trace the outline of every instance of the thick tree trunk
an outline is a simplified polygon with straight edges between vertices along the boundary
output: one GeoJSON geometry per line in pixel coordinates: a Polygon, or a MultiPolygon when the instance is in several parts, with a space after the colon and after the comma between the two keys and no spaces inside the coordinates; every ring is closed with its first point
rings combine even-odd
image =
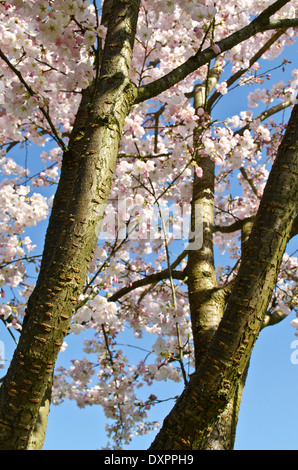
{"type": "Polygon", "coordinates": [[[97,240],[105,206],[110,190],[123,124],[136,95],[135,87],[130,81],[130,65],[140,0],[125,1],[120,0],[114,3],[106,39],[99,79],[88,89],[84,92],[71,137],[68,151],[64,154],[60,181],[55,198],[47,232],[40,274],[35,288],[29,300],[21,336],[9,369],[0,390],[0,450],[26,449],[30,448],[30,438],[36,422],[48,382],[52,376],[57,356],[68,329],[77,299],[83,287],[97,240]]]}
{"type": "Polygon", "coordinates": [[[46,433],[48,418],[50,410],[52,389],[52,380],[51,378],[47,385],[41,404],[35,424],[34,428],[31,433],[29,442],[28,443],[27,450],[41,450],[45,441],[46,433]]]}
{"type": "Polygon", "coordinates": [[[192,376],[188,385],[165,420],[163,426],[153,442],[151,449],[161,450],[202,449],[219,415],[234,395],[240,377],[242,376],[263,322],[276,280],[281,262],[298,208],[298,104],[293,110],[286,132],[269,176],[251,234],[244,248],[241,265],[225,310],[223,318],[199,367],[192,376]]]}

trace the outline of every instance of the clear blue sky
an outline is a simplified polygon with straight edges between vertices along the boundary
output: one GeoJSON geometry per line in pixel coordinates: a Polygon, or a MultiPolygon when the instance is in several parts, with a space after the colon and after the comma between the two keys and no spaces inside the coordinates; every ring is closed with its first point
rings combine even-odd
{"type": "MultiPolygon", "coordinates": [[[[298,394],[298,365],[294,365],[291,361],[292,350],[291,345],[295,338],[295,330],[289,325],[293,315],[279,325],[267,328],[262,332],[253,352],[246,385],[241,406],[236,441],[236,450],[298,450],[298,409],[296,405],[298,394]]],[[[106,443],[105,426],[106,419],[100,407],[96,406],[81,410],[72,402],[67,401],[58,407],[52,407],[49,418],[48,427],[44,450],[90,450],[99,449],[106,443]]],[[[225,95],[229,106],[229,115],[233,115],[246,108],[246,88],[241,88],[241,99],[238,93],[225,95]]],[[[180,384],[175,391],[175,383],[157,383],[157,393],[152,387],[152,393],[160,394],[166,399],[169,388],[171,395],[178,394],[181,390],[180,384]]],[[[154,437],[154,433],[141,437],[135,438],[127,449],[147,449],[154,437]]],[[[157,405],[153,408],[151,418],[162,421],[172,407],[172,402],[157,405]]],[[[5,344],[7,359],[13,349],[13,344],[8,334],[0,323],[0,338],[5,344]]],[[[292,61],[292,68],[297,66],[297,43],[290,49],[281,54],[280,58],[286,57],[292,61]]],[[[31,231],[32,240],[41,248],[46,227],[45,222],[38,231],[31,231]]],[[[70,345],[67,351],[59,356],[58,364],[63,364],[69,366],[69,362],[74,356],[70,345]]],[[[279,71],[276,76],[276,81],[283,79],[286,83],[289,76],[279,71]]],[[[297,238],[292,241],[289,253],[294,251],[298,248],[297,238]]],[[[33,151],[29,150],[28,165],[36,158],[33,151]]],[[[75,337],[67,342],[76,344],[81,339],[75,337]]],[[[24,152],[17,155],[24,163],[24,152]]],[[[228,104],[223,98],[222,109],[228,104]]],[[[269,62],[267,68],[275,65],[269,62]]]]}

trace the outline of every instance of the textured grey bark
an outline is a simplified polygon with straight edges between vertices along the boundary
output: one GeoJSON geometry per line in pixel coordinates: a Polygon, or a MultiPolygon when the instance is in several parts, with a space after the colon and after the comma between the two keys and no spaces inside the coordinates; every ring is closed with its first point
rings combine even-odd
{"type": "Polygon", "coordinates": [[[293,109],[286,132],[269,176],[251,234],[245,246],[240,267],[221,322],[200,365],[192,376],[188,385],[165,420],[162,428],[150,448],[154,450],[202,449],[219,415],[234,396],[239,379],[243,374],[266,314],[268,304],[276,281],[279,268],[292,228],[298,208],[298,104],[293,109]]]}
{"type": "MultiPolygon", "coordinates": [[[[98,227],[103,216],[102,209],[108,198],[124,120],[132,105],[155,96],[181,80],[194,70],[212,60],[216,55],[212,49],[200,51],[183,65],[159,80],[138,89],[131,83],[129,71],[140,0],[114,0],[113,7],[109,9],[105,23],[109,24],[100,73],[92,86],[83,92],[82,100],[71,136],[69,147],[64,154],[60,181],[55,198],[46,237],[42,263],[38,281],[28,303],[22,334],[9,369],[0,389],[0,450],[37,448],[41,446],[34,437],[34,430],[46,396],[47,386],[52,375],[58,353],[68,329],[77,299],[82,289],[96,243],[98,227]]],[[[211,357],[205,354],[185,393],[181,397],[153,446],[167,449],[178,448],[200,448],[216,419],[215,415],[223,404],[228,403],[236,386],[228,374],[241,374],[242,355],[246,359],[258,330],[246,305],[242,307],[243,316],[239,326],[241,332],[247,327],[251,334],[249,338],[235,338],[234,331],[229,331],[229,315],[234,320],[235,292],[224,316],[223,326],[218,328],[210,345],[211,357]],[[239,355],[233,350],[237,339],[246,352],[239,355]],[[208,408],[210,397],[204,395],[205,389],[214,394],[212,406],[208,408]],[[190,428],[199,432],[199,439],[188,433],[190,428]],[[227,367],[231,357],[237,361],[232,369],[227,367]],[[222,372],[225,382],[219,380],[218,370],[222,372]],[[215,372],[210,379],[208,375],[213,367],[215,372]],[[203,407],[205,418],[199,417],[203,407]],[[229,359],[224,353],[229,350],[229,359]]],[[[220,42],[221,51],[225,51],[260,31],[297,25],[298,20],[270,21],[269,17],[289,2],[280,0],[275,2],[250,25],[220,42]]],[[[288,172],[281,167],[280,171],[287,181],[288,172]]],[[[283,226],[281,230],[282,236],[290,236],[283,226]]],[[[274,257],[273,270],[278,269],[278,261],[274,257]]],[[[288,214],[287,227],[292,217],[288,214]]],[[[265,270],[271,266],[271,259],[265,270]]],[[[44,418],[40,423],[45,427],[44,418]]],[[[244,283],[242,275],[239,281],[244,283]]]]}
{"type": "Polygon", "coordinates": [[[99,78],[90,89],[85,90],[70,139],[68,151],[64,153],[60,180],[54,201],[47,232],[41,268],[36,286],[29,300],[21,336],[10,366],[0,389],[0,450],[28,449],[33,441],[30,441],[53,369],[64,338],[67,332],[78,296],[83,287],[97,240],[99,226],[104,214],[103,208],[109,194],[124,121],[135,98],[135,87],[130,81],[130,64],[137,21],[140,1],[133,0],[129,3],[121,1],[114,2],[112,14],[112,25],[108,30],[99,78]]]}
{"type": "MultiPolygon", "coordinates": [[[[269,18],[289,2],[286,0],[278,0],[271,5],[265,10],[247,26],[225,38],[217,43],[222,53],[229,50],[240,43],[260,32],[271,30],[286,29],[292,27],[297,27],[298,23],[298,18],[294,19],[287,19],[274,21],[269,18]]],[[[206,50],[198,52],[184,63],[164,76],[152,83],[142,86],[138,89],[138,93],[136,101],[138,103],[156,96],[176,84],[180,81],[203,65],[208,63],[218,55],[212,48],[207,48],[206,50]]]]}

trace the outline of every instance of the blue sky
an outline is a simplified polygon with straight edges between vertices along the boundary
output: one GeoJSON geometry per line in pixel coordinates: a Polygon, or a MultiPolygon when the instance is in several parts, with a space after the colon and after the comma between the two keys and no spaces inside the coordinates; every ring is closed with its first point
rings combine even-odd
{"type": "MultiPolygon", "coordinates": [[[[241,405],[236,440],[236,450],[298,450],[298,409],[296,405],[298,394],[298,365],[291,362],[291,356],[294,351],[291,347],[296,338],[295,331],[290,325],[290,321],[294,318],[293,314],[279,325],[267,328],[262,331],[254,349],[241,405]]],[[[99,449],[106,444],[105,424],[106,419],[101,408],[97,406],[89,407],[81,411],[73,402],[67,401],[58,407],[53,406],[50,413],[44,450],[94,450],[99,449]]],[[[239,112],[239,105],[245,110],[247,101],[246,88],[242,88],[223,98],[221,106],[223,111],[228,102],[230,116],[239,112]]],[[[166,398],[170,392],[172,396],[181,392],[183,385],[172,383],[158,383],[156,391],[153,387],[151,392],[166,398]]],[[[136,437],[126,449],[147,449],[154,438],[154,433],[141,437],[136,437]]],[[[165,402],[160,405],[156,405],[152,410],[151,418],[162,421],[172,407],[173,402],[165,402]]],[[[58,364],[69,364],[69,360],[73,358],[73,351],[81,340],[76,337],[68,340],[70,346],[65,353],[60,354],[58,364]]],[[[35,252],[41,253],[47,223],[41,223],[37,231],[31,230],[32,241],[41,249],[35,252]]],[[[13,348],[13,342],[5,329],[0,325],[0,340],[4,341],[6,358],[10,358],[13,348]]],[[[297,66],[297,43],[280,55],[280,60],[284,57],[292,61],[292,68],[297,66]]],[[[289,73],[282,74],[281,70],[276,72],[275,81],[282,79],[286,82],[290,75],[291,66],[288,66],[289,73]]],[[[292,254],[298,247],[297,238],[291,242],[288,252],[292,254]]],[[[35,151],[29,149],[28,165],[36,159],[35,151]]],[[[18,158],[24,162],[24,152],[19,151],[18,158]]],[[[275,65],[268,62],[267,69],[275,65]]]]}

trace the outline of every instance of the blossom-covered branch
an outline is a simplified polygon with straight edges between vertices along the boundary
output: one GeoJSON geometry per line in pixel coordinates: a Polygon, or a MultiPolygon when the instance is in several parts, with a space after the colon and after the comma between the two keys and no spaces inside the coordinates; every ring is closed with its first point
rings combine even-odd
{"type": "Polygon", "coordinates": [[[247,26],[225,38],[217,42],[216,48],[210,47],[198,53],[191,57],[184,63],[164,76],[153,82],[139,87],[137,97],[134,103],[139,103],[154,97],[176,84],[200,67],[214,59],[217,55],[233,48],[238,44],[259,33],[270,30],[285,29],[293,27],[298,27],[298,18],[290,19],[271,20],[269,18],[289,2],[285,0],[282,1],[278,0],[271,5],[266,9],[247,26]]]}
{"type": "Polygon", "coordinates": [[[141,279],[137,280],[133,282],[129,285],[121,289],[109,297],[109,302],[114,302],[118,300],[132,291],[136,289],[147,285],[154,284],[162,280],[169,279],[170,271],[173,279],[184,280],[186,276],[184,272],[175,270],[175,268],[187,255],[187,251],[184,251],[177,259],[173,264],[172,262],[170,269],[168,268],[162,271],[151,274],[141,279]]]}

